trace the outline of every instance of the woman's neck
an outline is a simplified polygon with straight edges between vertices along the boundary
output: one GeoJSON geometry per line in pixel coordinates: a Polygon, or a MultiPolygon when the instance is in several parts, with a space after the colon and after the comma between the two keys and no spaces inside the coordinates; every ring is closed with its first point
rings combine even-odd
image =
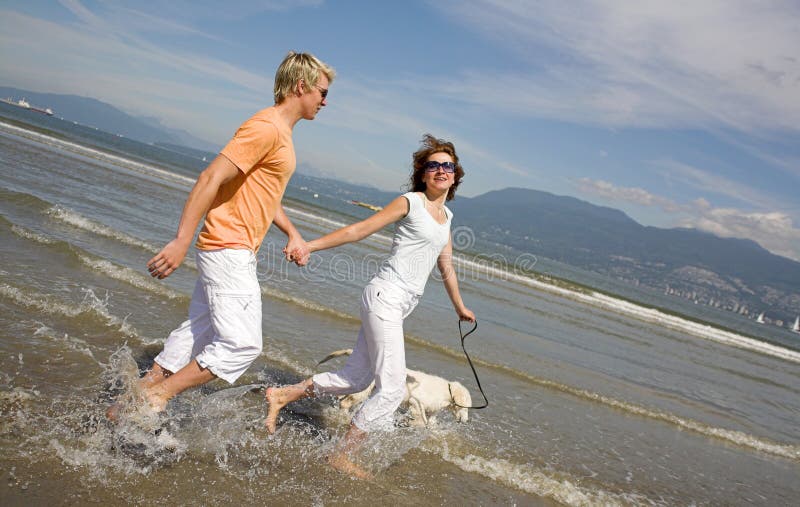
{"type": "Polygon", "coordinates": [[[425,196],[426,200],[438,208],[442,208],[444,205],[446,200],[447,192],[435,192],[430,189],[427,189],[421,193],[425,196]]]}

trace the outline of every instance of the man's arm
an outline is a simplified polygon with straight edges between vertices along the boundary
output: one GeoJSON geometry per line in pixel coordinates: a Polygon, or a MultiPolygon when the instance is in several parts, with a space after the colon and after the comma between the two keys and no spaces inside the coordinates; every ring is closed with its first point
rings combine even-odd
{"type": "Polygon", "coordinates": [[[288,240],[283,252],[286,256],[286,259],[295,261],[298,266],[304,266],[308,260],[308,254],[304,254],[298,255],[296,259],[293,255],[294,251],[303,252],[307,251],[306,244],[299,232],[291,222],[286,214],[282,204],[279,204],[273,219],[273,224],[278,227],[281,231],[287,235],[288,240]]]}
{"type": "Polygon", "coordinates": [[[223,155],[218,155],[200,175],[197,180],[188,197],[182,213],[176,237],[166,245],[147,264],[151,276],[161,279],[166,278],[180,266],[188,250],[201,219],[205,216],[218,192],[221,185],[235,177],[239,171],[236,165],[223,155]]]}

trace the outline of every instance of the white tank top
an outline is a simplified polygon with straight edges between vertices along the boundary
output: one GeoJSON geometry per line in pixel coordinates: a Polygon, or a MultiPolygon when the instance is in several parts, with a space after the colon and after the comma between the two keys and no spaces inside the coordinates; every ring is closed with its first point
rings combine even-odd
{"type": "Polygon", "coordinates": [[[375,278],[393,283],[414,294],[422,295],[427,281],[440,253],[449,241],[452,212],[445,206],[446,222],[442,224],[438,223],[425,208],[422,196],[414,191],[402,195],[409,201],[409,213],[396,223],[390,257],[382,263],[375,278]]]}

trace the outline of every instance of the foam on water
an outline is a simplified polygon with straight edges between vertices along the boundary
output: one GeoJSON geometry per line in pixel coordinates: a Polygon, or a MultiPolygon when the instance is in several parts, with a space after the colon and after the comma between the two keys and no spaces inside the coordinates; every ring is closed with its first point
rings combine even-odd
{"type": "MultiPolygon", "coordinates": [[[[46,211],[48,215],[58,220],[85,231],[115,240],[127,245],[137,247],[154,254],[160,251],[158,247],[105,225],[87,218],[74,211],[59,205],[55,205],[46,211]]],[[[196,263],[191,259],[187,257],[181,265],[197,270],[196,263]]]]}
{"type": "Polygon", "coordinates": [[[158,168],[152,165],[134,161],[130,159],[92,148],[22,128],[0,121],[0,128],[17,135],[51,146],[97,160],[117,165],[124,168],[145,174],[158,176],[164,180],[190,187],[194,183],[194,179],[166,170],[158,168]]]}
{"type": "Polygon", "coordinates": [[[487,458],[471,454],[459,456],[449,450],[447,446],[443,446],[439,455],[444,460],[457,466],[464,471],[477,474],[529,493],[554,500],[569,506],[584,507],[603,505],[604,506],[636,506],[657,505],[657,503],[641,495],[612,493],[594,488],[581,486],[577,480],[558,477],[553,474],[538,470],[529,465],[517,464],[501,458],[487,458]]]}
{"type": "Polygon", "coordinates": [[[42,323],[39,328],[34,331],[34,336],[43,336],[53,341],[64,345],[69,349],[80,353],[96,361],[94,354],[86,341],[76,337],[73,337],[66,333],[59,333],[42,323]]]}
{"type": "MultiPolygon", "coordinates": [[[[667,423],[683,429],[729,442],[739,446],[791,459],[800,461],[800,446],[796,445],[779,443],[738,431],[710,426],[704,423],[620,400],[588,390],[579,388],[536,376],[513,368],[503,364],[499,364],[476,357],[471,357],[474,364],[503,372],[545,388],[553,389],[582,399],[599,403],[617,409],[622,410],[632,415],[640,416],[667,423]]],[[[417,336],[406,334],[405,339],[409,342],[434,350],[451,357],[463,360],[463,353],[445,346],[430,342],[417,336]]]]}
{"type": "Polygon", "coordinates": [[[344,313],[330,307],[325,306],[312,301],[296,297],[286,293],[276,290],[270,286],[266,285],[262,285],[261,291],[264,295],[287,302],[294,304],[303,308],[313,310],[320,313],[331,315],[343,320],[360,322],[360,319],[356,316],[344,313]]]}
{"type": "MultiPolygon", "coordinates": [[[[304,377],[308,377],[318,372],[310,367],[295,360],[290,358],[281,350],[268,345],[274,341],[269,336],[265,335],[263,338],[264,348],[261,354],[271,362],[276,363],[297,373],[304,377]]],[[[266,378],[259,380],[267,380],[266,378]]]]}
{"type": "Polygon", "coordinates": [[[150,277],[144,276],[129,268],[117,265],[106,260],[102,259],[93,258],[87,255],[79,255],[80,260],[87,266],[112,278],[129,284],[137,288],[166,297],[170,299],[186,298],[186,296],[156,282],[150,277]]]}
{"type": "Polygon", "coordinates": [[[53,239],[37,233],[28,230],[20,226],[16,225],[12,225],[11,229],[13,233],[17,235],[22,238],[34,241],[38,243],[50,245],[57,243],[57,240],[53,239]]]}
{"type": "Polygon", "coordinates": [[[105,225],[89,219],[76,212],[64,207],[60,205],[55,205],[46,211],[46,214],[62,222],[98,235],[110,238],[121,242],[121,243],[140,248],[152,253],[157,253],[158,249],[151,244],[121,232],[105,225]]]}
{"type": "Polygon", "coordinates": [[[124,334],[133,337],[137,336],[136,330],[125,321],[111,314],[108,310],[108,295],[103,299],[98,298],[91,289],[83,289],[84,297],[80,304],[74,304],[61,301],[52,296],[24,291],[4,283],[0,283],[0,296],[10,300],[14,303],[47,314],[53,314],[74,317],[85,314],[93,315],[110,327],[114,327],[124,334]]]}

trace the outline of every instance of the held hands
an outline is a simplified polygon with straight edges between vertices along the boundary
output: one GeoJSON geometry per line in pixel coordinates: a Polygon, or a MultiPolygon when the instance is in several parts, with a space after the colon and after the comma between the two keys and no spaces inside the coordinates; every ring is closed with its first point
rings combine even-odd
{"type": "Polygon", "coordinates": [[[306,242],[300,237],[290,238],[283,250],[287,261],[293,261],[300,267],[305,266],[309,260],[310,252],[306,242]]]}
{"type": "Polygon", "coordinates": [[[188,249],[188,244],[185,244],[177,239],[174,239],[162,248],[163,249],[146,263],[151,276],[159,279],[163,279],[167,277],[179,267],[184,259],[188,249]]]}
{"type": "Polygon", "coordinates": [[[470,310],[465,307],[464,308],[458,309],[456,311],[459,317],[459,321],[468,321],[474,323],[476,319],[475,314],[470,310]]]}

